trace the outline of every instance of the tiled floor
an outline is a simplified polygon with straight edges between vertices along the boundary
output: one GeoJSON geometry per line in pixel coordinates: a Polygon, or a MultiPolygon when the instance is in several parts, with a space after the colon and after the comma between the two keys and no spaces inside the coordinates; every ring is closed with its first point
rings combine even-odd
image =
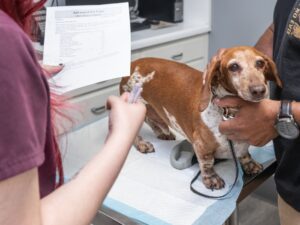
{"type": "Polygon", "coordinates": [[[280,225],[279,220],[278,214],[277,207],[272,204],[268,203],[250,195],[250,196],[245,199],[240,203],[239,208],[239,225],[280,225]]]}

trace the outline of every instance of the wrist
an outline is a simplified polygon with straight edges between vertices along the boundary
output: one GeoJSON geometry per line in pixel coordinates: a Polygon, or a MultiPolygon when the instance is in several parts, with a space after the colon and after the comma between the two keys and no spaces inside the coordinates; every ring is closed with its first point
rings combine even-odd
{"type": "Polygon", "coordinates": [[[296,106],[292,101],[288,100],[281,100],[280,111],[277,117],[276,125],[275,126],[277,131],[280,136],[286,139],[296,139],[299,135],[299,126],[296,121],[294,117],[294,113],[296,110],[292,108],[296,106]]]}
{"type": "Polygon", "coordinates": [[[109,133],[106,139],[105,144],[106,145],[115,145],[119,146],[118,148],[122,147],[129,148],[130,148],[134,141],[135,137],[136,136],[131,135],[129,136],[128,134],[114,131],[114,132],[109,133]]]}
{"type": "Polygon", "coordinates": [[[272,120],[273,125],[275,125],[277,120],[278,115],[280,111],[280,101],[272,100],[266,100],[268,101],[267,104],[268,108],[267,106],[267,114],[266,112],[267,117],[271,122],[272,120]]]}
{"type": "Polygon", "coordinates": [[[300,103],[298,102],[293,101],[291,104],[292,104],[292,114],[296,123],[299,125],[300,123],[300,103]]]}

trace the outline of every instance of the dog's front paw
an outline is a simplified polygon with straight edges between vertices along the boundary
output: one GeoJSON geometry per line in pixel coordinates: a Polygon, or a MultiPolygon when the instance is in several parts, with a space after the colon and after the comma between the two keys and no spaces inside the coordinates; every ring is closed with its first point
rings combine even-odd
{"type": "Polygon", "coordinates": [[[253,160],[252,160],[248,162],[243,164],[242,165],[244,172],[248,175],[254,175],[259,173],[262,172],[263,168],[263,166],[255,161],[253,160]]]}
{"type": "Polygon", "coordinates": [[[217,189],[216,190],[224,188],[225,184],[224,180],[220,177],[219,176],[219,175],[215,173],[213,174],[212,174],[208,176],[203,176],[202,179],[203,183],[206,187],[207,188],[213,190],[217,189]]]}
{"type": "Polygon", "coordinates": [[[176,140],[176,138],[174,134],[173,133],[167,134],[163,134],[163,133],[159,135],[158,134],[157,138],[163,140],[176,140]]]}
{"type": "Polygon", "coordinates": [[[154,146],[149,142],[145,141],[140,141],[137,145],[136,143],[136,147],[139,152],[144,153],[148,153],[155,152],[154,146]]]}

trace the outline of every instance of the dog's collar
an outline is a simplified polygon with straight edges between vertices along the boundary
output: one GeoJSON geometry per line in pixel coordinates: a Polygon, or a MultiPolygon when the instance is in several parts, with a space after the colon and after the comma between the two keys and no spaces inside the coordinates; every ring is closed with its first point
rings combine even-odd
{"type": "Polygon", "coordinates": [[[236,113],[238,110],[236,109],[231,108],[227,107],[221,108],[223,107],[219,107],[223,110],[222,116],[224,121],[229,120],[234,118],[236,113]]]}
{"type": "MultiPolygon", "coordinates": [[[[225,107],[218,107],[220,110],[220,114],[221,112],[224,121],[231,119],[233,119],[234,118],[236,113],[239,110],[235,108],[225,107]]],[[[216,88],[217,87],[213,87],[211,88],[212,96],[211,102],[213,102],[214,99],[220,97],[217,95],[216,88]]],[[[233,96],[235,96],[234,94],[233,96]]],[[[223,97],[225,97],[224,95],[223,97]]]]}

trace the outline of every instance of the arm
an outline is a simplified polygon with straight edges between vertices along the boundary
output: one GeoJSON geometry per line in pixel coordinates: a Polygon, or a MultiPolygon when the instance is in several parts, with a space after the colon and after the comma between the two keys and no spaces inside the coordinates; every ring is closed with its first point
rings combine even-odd
{"type": "Polygon", "coordinates": [[[42,224],[46,225],[50,224],[81,225],[89,223],[97,211],[116,178],[127,156],[128,152],[144,118],[145,112],[145,108],[141,103],[135,104],[129,104],[124,101],[125,95],[122,100],[116,97],[109,98],[108,104],[111,109],[110,118],[110,132],[102,149],[80,172],[74,179],[39,201],[38,190],[38,177],[36,168],[4,181],[0,182],[0,192],[1,208],[6,209],[0,211],[0,224],[12,224],[35,225],[42,224]]]}
{"type": "Polygon", "coordinates": [[[263,34],[259,39],[255,45],[254,47],[258,50],[262,52],[271,58],[273,58],[273,42],[274,28],[274,24],[271,24],[266,30],[263,34]]]}

